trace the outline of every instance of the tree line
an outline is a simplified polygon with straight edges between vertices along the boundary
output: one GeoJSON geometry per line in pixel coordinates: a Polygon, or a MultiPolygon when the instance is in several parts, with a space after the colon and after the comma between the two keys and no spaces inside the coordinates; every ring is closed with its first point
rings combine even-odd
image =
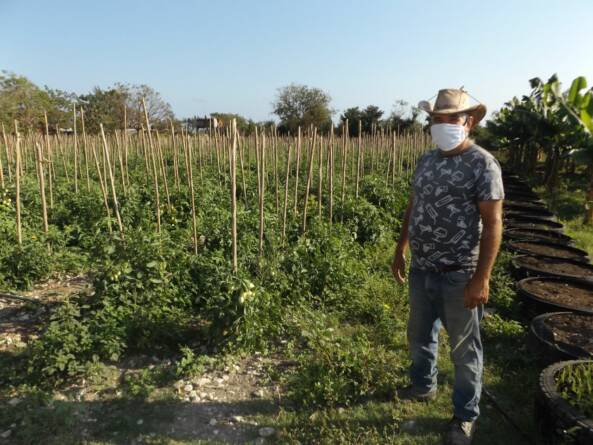
{"type": "MultiPolygon", "coordinates": [[[[47,87],[40,87],[24,76],[5,71],[0,74],[0,123],[10,129],[16,119],[24,130],[44,131],[48,122],[50,132],[67,131],[73,127],[76,113],[84,112],[84,120],[87,133],[99,134],[101,123],[107,132],[122,128],[141,130],[144,124],[143,99],[146,106],[146,112],[154,129],[167,132],[172,126],[185,128],[190,132],[195,132],[204,127],[204,119],[216,118],[224,127],[235,119],[239,132],[248,135],[253,133],[256,127],[275,127],[280,134],[296,134],[299,127],[303,129],[314,127],[327,134],[334,124],[332,118],[337,113],[331,106],[331,96],[321,89],[293,83],[279,89],[272,104],[272,113],[278,119],[258,122],[235,113],[212,112],[208,117],[193,116],[186,118],[176,118],[171,106],[156,89],[144,84],[139,85],[118,83],[106,88],[95,87],[88,93],[80,94],[47,87]]],[[[399,132],[422,130],[423,124],[418,120],[419,110],[400,100],[396,102],[389,116],[376,105],[369,105],[364,108],[356,106],[345,109],[340,115],[336,129],[341,133],[346,125],[350,136],[357,136],[360,130],[367,135],[384,129],[399,132]]]]}

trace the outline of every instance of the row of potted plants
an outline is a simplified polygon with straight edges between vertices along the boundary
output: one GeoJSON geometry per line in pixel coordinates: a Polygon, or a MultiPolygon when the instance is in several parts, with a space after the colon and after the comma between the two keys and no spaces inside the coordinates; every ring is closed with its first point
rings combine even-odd
{"type": "Polygon", "coordinates": [[[534,191],[516,175],[503,172],[505,191],[504,214],[504,241],[507,248],[516,253],[513,264],[517,280],[517,295],[521,300],[525,315],[531,319],[530,342],[546,368],[541,372],[536,400],[536,415],[542,443],[555,443],[593,444],[593,267],[586,252],[575,247],[571,238],[562,232],[563,226],[534,191]]]}

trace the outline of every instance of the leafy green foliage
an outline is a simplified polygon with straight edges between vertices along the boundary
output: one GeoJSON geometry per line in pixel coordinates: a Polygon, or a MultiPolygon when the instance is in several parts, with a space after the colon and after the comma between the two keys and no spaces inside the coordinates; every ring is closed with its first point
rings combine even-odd
{"type": "Polygon", "coordinates": [[[34,283],[47,278],[52,270],[51,258],[47,255],[47,246],[38,240],[31,240],[20,246],[17,244],[11,248],[2,259],[0,267],[0,276],[2,276],[6,285],[11,288],[24,289],[30,288],[34,283]]]}
{"type": "Polygon", "coordinates": [[[319,317],[312,323],[308,323],[309,330],[303,330],[301,334],[310,353],[302,356],[297,370],[290,381],[291,395],[294,400],[308,407],[323,405],[349,404],[371,396],[385,396],[392,394],[401,374],[403,367],[395,353],[373,343],[363,334],[350,336],[344,335],[335,327],[328,327],[323,317],[319,317]]]}
{"type": "Polygon", "coordinates": [[[277,97],[273,105],[273,111],[280,118],[281,122],[280,127],[294,134],[298,132],[298,126],[305,129],[312,125],[326,131],[331,124],[331,112],[330,107],[331,97],[325,92],[318,88],[309,87],[305,85],[292,84],[278,89],[277,97]]]}
{"type": "Polygon", "coordinates": [[[47,377],[59,379],[63,376],[74,376],[84,371],[84,364],[93,358],[93,341],[87,325],[81,315],[81,308],[75,303],[67,302],[58,308],[51,318],[51,322],[42,338],[34,342],[31,347],[28,368],[28,372],[40,379],[47,377]]]}
{"type": "Polygon", "coordinates": [[[588,418],[593,418],[593,363],[588,363],[572,364],[563,368],[556,378],[557,386],[563,398],[565,399],[588,418]]]}

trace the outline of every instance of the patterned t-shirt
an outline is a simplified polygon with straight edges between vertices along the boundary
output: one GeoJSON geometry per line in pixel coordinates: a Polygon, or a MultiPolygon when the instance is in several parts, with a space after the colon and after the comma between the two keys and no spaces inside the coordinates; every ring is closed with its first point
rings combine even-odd
{"type": "Polygon", "coordinates": [[[505,199],[500,166],[495,157],[478,145],[474,144],[456,156],[444,156],[439,149],[430,150],[420,158],[412,179],[414,198],[408,229],[411,254],[411,267],[426,270],[438,270],[440,266],[460,265],[465,269],[475,268],[478,258],[482,224],[478,206],[479,201],[505,199]]]}

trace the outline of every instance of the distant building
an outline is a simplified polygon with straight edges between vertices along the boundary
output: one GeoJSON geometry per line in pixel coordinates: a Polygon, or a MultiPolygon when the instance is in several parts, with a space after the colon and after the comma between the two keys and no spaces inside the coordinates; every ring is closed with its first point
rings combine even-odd
{"type": "Polygon", "coordinates": [[[184,123],[185,128],[190,132],[195,133],[200,133],[205,132],[219,128],[224,128],[224,123],[220,118],[212,117],[208,117],[204,116],[203,118],[197,117],[187,119],[184,123]]]}

